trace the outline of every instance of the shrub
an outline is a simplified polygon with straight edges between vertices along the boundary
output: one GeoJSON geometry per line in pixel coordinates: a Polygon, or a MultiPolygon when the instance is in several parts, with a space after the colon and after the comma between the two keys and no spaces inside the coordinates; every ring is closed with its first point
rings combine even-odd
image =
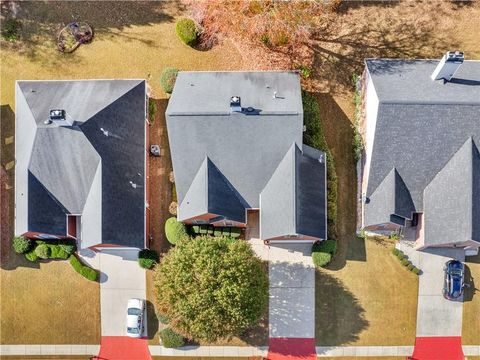
{"type": "Polygon", "coordinates": [[[406,258],[405,258],[401,260],[401,264],[405,266],[407,266],[412,263],[406,258]]]}
{"type": "Polygon", "coordinates": [[[198,39],[198,35],[196,25],[192,19],[184,18],[179,20],[176,24],[176,32],[178,36],[182,42],[189,46],[196,46],[198,39]]]}
{"type": "Polygon", "coordinates": [[[236,238],[240,237],[241,233],[241,229],[239,228],[231,228],[230,231],[230,237],[235,238],[236,238]]]}
{"type": "Polygon", "coordinates": [[[51,248],[46,244],[40,244],[35,248],[35,252],[38,257],[42,259],[48,259],[51,255],[51,248]]]}
{"type": "Polygon", "coordinates": [[[421,272],[421,270],[415,267],[411,270],[414,274],[419,275],[421,272]]]}
{"type": "Polygon", "coordinates": [[[263,44],[268,47],[271,44],[269,35],[265,33],[261,35],[260,39],[263,44]]]}
{"type": "Polygon", "coordinates": [[[96,270],[82,264],[80,260],[73,254],[69,256],[69,261],[72,266],[76,272],[80,274],[87,279],[92,281],[96,281],[98,276],[98,272],[96,270]]]}
{"type": "Polygon", "coordinates": [[[35,251],[33,250],[29,251],[31,252],[25,253],[25,256],[28,261],[35,262],[38,260],[38,257],[35,251]]]}
{"type": "Polygon", "coordinates": [[[170,243],[175,245],[176,244],[181,240],[186,237],[187,237],[187,231],[185,226],[182,222],[176,221],[178,220],[174,217],[170,217],[165,223],[165,231],[167,239],[170,243]]]}
{"type": "Polygon", "coordinates": [[[166,348],[176,348],[180,347],[184,345],[184,340],[183,336],[177,333],[171,329],[167,328],[161,331],[160,331],[159,335],[162,345],[166,348]]]}
{"type": "Polygon", "coordinates": [[[392,251],[393,255],[398,256],[401,251],[399,249],[395,248],[393,248],[392,251]]]}
{"type": "Polygon", "coordinates": [[[261,316],[265,314],[268,302],[268,276],[264,264],[256,256],[248,242],[236,241],[223,237],[198,236],[190,241],[182,242],[167,253],[156,268],[154,281],[159,312],[171,320],[172,329],[185,337],[200,341],[213,342],[218,339],[241,333],[258,322],[261,316]]]}
{"type": "Polygon", "coordinates": [[[354,84],[355,88],[354,100],[355,110],[355,121],[353,127],[354,134],[352,143],[353,147],[354,157],[355,161],[359,161],[362,155],[364,146],[362,137],[359,131],[360,124],[362,119],[362,101],[360,85],[360,78],[358,74],[354,74],[352,80],[354,84]]]}
{"type": "Polygon", "coordinates": [[[178,204],[175,202],[171,202],[171,204],[169,206],[169,213],[172,215],[177,215],[177,210],[178,204]]]}
{"type": "Polygon", "coordinates": [[[195,234],[199,234],[200,232],[200,226],[196,225],[195,225],[191,227],[191,229],[194,235],[195,234]]]}
{"type": "Polygon", "coordinates": [[[148,249],[144,249],[139,252],[138,256],[138,260],[140,267],[148,269],[152,268],[158,261],[158,255],[156,251],[148,249]]]}
{"type": "Polygon", "coordinates": [[[413,269],[416,267],[411,263],[407,265],[408,270],[413,271],[413,269]]]}
{"type": "Polygon", "coordinates": [[[334,160],[327,144],[326,141],[320,117],[320,110],[318,102],[315,96],[305,91],[302,91],[302,100],[304,112],[304,123],[306,127],[306,130],[303,135],[303,139],[305,144],[325,152],[327,160],[327,192],[328,232],[329,237],[335,237],[336,233],[337,209],[337,178],[335,168],[334,160]]]}
{"type": "Polygon", "coordinates": [[[173,90],[178,73],[178,69],[174,68],[165,68],[162,73],[160,81],[163,91],[168,94],[171,94],[173,90]]]}
{"type": "Polygon", "coordinates": [[[332,255],[329,253],[319,252],[316,252],[312,253],[312,258],[313,262],[316,267],[323,267],[327,265],[331,260],[332,259],[332,255]]]}
{"type": "Polygon", "coordinates": [[[22,254],[22,253],[26,253],[30,250],[32,245],[32,241],[30,239],[23,236],[18,236],[13,238],[12,243],[13,250],[17,253],[22,254]]]}
{"type": "Polygon", "coordinates": [[[8,19],[3,22],[3,27],[1,31],[1,34],[4,39],[8,41],[15,41],[19,39],[19,32],[21,28],[21,24],[19,20],[12,18],[8,19]]]}
{"type": "Polygon", "coordinates": [[[325,241],[318,242],[313,245],[312,250],[314,252],[320,252],[329,253],[333,255],[335,253],[336,249],[336,241],[334,240],[323,240],[325,241]]]}
{"type": "Polygon", "coordinates": [[[214,236],[218,237],[223,236],[224,236],[224,234],[222,230],[222,228],[215,228],[214,231],[214,236]]]}
{"type": "Polygon", "coordinates": [[[70,255],[74,253],[76,250],[76,246],[72,244],[70,244],[64,243],[66,244],[59,244],[59,247],[65,252],[70,255]]]}
{"type": "Polygon", "coordinates": [[[149,115],[148,118],[150,124],[153,124],[155,119],[155,114],[157,110],[157,105],[154,99],[149,98],[148,103],[148,111],[149,115]]]}
{"type": "Polygon", "coordinates": [[[164,314],[157,313],[157,318],[159,322],[165,325],[169,324],[170,320],[167,316],[163,315],[164,314]]]}

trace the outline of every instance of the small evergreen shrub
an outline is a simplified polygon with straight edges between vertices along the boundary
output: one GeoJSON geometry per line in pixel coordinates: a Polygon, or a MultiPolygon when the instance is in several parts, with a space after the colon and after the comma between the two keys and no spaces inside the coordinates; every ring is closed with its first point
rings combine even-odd
{"type": "Polygon", "coordinates": [[[158,255],[156,251],[148,249],[144,249],[139,252],[138,257],[138,262],[141,268],[150,269],[158,262],[158,255]]]}
{"type": "Polygon", "coordinates": [[[40,244],[35,248],[35,252],[38,257],[42,259],[46,259],[50,258],[51,254],[51,248],[46,244],[40,244]]]}
{"type": "Polygon", "coordinates": [[[200,226],[196,225],[195,225],[191,227],[191,229],[194,235],[195,234],[199,234],[200,232],[200,226]]]}
{"type": "Polygon", "coordinates": [[[35,262],[38,260],[38,257],[35,251],[34,250],[28,251],[30,252],[25,253],[25,256],[28,261],[35,262]]]}
{"type": "Polygon", "coordinates": [[[392,251],[393,255],[398,256],[400,252],[400,250],[396,248],[393,248],[392,251]]]}
{"type": "Polygon", "coordinates": [[[192,19],[184,18],[179,20],[176,24],[176,32],[178,36],[182,42],[189,46],[196,46],[198,39],[198,35],[196,25],[192,19]]]}
{"type": "Polygon", "coordinates": [[[14,251],[19,254],[26,253],[30,250],[32,245],[32,241],[30,239],[23,236],[18,236],[13,238],[12,245],[14,251]]]}
{"type": "Polygon", "coordinates": [[[327,265],[331,260],[332,257],[331,254],[322,252],[315,252],[313,253],[312,254],[312,258],[313,262],[316,267],[323,267],[327,265]]]}
{"type": "Polygon", "coordinates": [[[419,275],[421,272],[421,270],[415,267],[412,269],[412,272],[417,275],[419,275]]]}
{"type": "Polygon", "coordinates": [[[165,231],[167,239],[170,243],[175,245],[177,243],[188,235],[187,232],[186,227],[183,223],[178,221],[175,217],[170,217],[165,223],[165,231]]]}
{"type": "Polygon", "coordinates": [[[167,316],[159,313],[157,313],[157,318],[159,322],[165,325],[169,324],[170,320],[167,316]]]}
{"type": "Polygon", "coordinates": [[[411,263],[407,265],[408,270],[413,271],[413,269],[416,267],[411,263]]]}
{"type": "Polygon", "coordinates": [[[184,345],[184,339],[182,336],[171,329],[167,328],[159,332],[159,334],[162,345],[167,348],[176,348],[180,347],[184,345]]]}
{"type": "Polygon", "coordinates": [[[98,273],[96,270],[82,264],[80,260],[73,254],[69,256],[69,261],[72,266],[76,272],[80,274],[87,279],[92,281],[96,281],[98,277],[98,273]]]}
{"type": "Polygon", "coordinates": [[[165,68],[162,72],[161,78],[160,80],[161,86],[164,92],[168,94],[171,94],[173,90],[178,73],[178,69],[174,68],[165,68]]]}
{"type": "Polygon", "coordinates": [[[148,119],[151,125],[152,123],[153,125],[155,118],[155,114],[157,110],[157,105],[154,99],[150,98],[149,97],[148,104],[148,111],[149,115],[148,119]]]}
{"type": "Polygon", "coordinates": [[[21,24],[19,20],[13,18],[9,18],[4,21],[2,26],[1,35],[5,40],[10,41],[15,41],[19,39],[19,33],[21,28],[21,24]]]}
{"type": "Polygon", "coordinates": [[[239,228],[231,228],[230,231],[230,237],[235,238],[236,238],[240,237],[241,233],[241,229],[239,228]]]}
{"type": "Polygon", "coordinates": [[[70,255],[74,253],[76,250],[76,246],[73,244],[69,243],[65,243],[63,244],[59,244],[59,247],[68,254],[70,255]]]}
{"type": "Polygon", "coordinates": [[[332,240],[325,240],[323,241],[314,243],[312,247],[312,259],[315,266],[319,267],[323,267],[327,265],[331,261],[332,257],[336,250],[336,241],[332,240]]]}
{"type": "Polygon", "coordinates": [[[406,258],[405,258],[401,260],[401,264],[405,266],[407,266],[412,263],[406,258]]]}

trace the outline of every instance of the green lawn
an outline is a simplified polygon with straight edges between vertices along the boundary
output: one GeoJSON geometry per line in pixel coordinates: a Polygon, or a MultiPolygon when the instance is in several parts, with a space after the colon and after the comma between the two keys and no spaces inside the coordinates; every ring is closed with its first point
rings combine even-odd
{"type": "Polygon", "coordinates": [[[391,254],[394,242],[387,240],[376,240],[368,238],[364,240],[356,239],[351,241],[348,248],[345,266],[338,270],[324,269],[317,271],[316,278],[316,345],[321,346],[352,346],[413,345],[415,340],[416,317],[418,286],[418,277],[402,266],[396,257],[391,254]]]}
{"type": "Polygon", "coordinates": [[[465,292],[463,310],[463,320],[462,345],[476,345],[480,344],[480,255],[473,257],[467,257],[465,262],[466,268],[466,282],[470,284],[470,288],[466,288],[465,292]]]}

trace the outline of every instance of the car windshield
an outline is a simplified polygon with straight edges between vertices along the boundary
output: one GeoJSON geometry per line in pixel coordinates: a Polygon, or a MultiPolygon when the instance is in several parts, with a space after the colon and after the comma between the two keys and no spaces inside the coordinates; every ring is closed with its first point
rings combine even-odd
{"type": "Polygon", "coordinates": [[[136,308],[129,308],[128,311],[128,315],[141,315],[141,310],[136,308]]]}
{"type": "Polygon", "coordinates": [[[127,327],[127,332],[130,333],[135,334],[139,334],[139,329],[137,328],[127,327]]]}

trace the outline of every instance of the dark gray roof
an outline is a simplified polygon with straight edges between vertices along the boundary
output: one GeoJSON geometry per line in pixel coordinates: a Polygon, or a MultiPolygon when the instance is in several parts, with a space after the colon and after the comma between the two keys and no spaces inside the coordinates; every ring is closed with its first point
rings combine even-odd
{"type": "Polygon", "coordinates": [[[381,103],[428,104],[480,104],[480,61],[464,61],[450,82],[438,81],[432,81],[430,76],[439,62],[438,60],[409,60],[387,59],[366,59],[366,65],[369,73],[372,78],[376,92],[381,103]]]}
{"type": "Polygon", "coordinates": [[[182,221],[201,215],[208,213],[223,216],[227,219],[243,223],[246,223],[246,204],[230,183],[207,156],[202,163],[184,198],[180,206],[178,219],[182,221]]]}
{"type": "Polygon", "coordinates": [[[326,239],[326,210],[325,193],[326,181],[325,154],[318,150],[303,145],[303,154],[297,144],[293,144],[280,163],[266,186],[261,193],[260,230],[262,239],[267,239],[290,235],[300,235],[309,236],[321,239],[326,239]]]}
{"type": "MultiPolygon", "coordinates": [[[[141,80],[85,80],[81,81],[18,81],[17,97],[25,98],[16,105],[29,108],[18,109],[17,122],[27,124],[28,120],[21,117],[30,112],[34,117],[36,126],[33,145],[19,141],[16,152],[31,151],[29,164],[17,164],[17,173],[22,177],[22,172],[29,171],[30,177],[28,187],[28,230],[63,235],[66,228],[59,228],[56,219],[60,217],[59,211],[63,210],[63,221],[66,222],[66,214],[80,214],[87,217],[84,211],[86,203],[91,196],[95,174],[101,166],[101,193],[98,200],[93,199],[89,208],[101,209],[101,239],[82,239],[82,245],[91,246],[93,241],[124,246],[143,247],[145,236],[145,173],[145,82],[141,80]],[[44,121],[48,118],[50,109],[63,109],[73,126],[60,127],[55,124],[45,125],[44,121]],[[33,199],[47,195],[52,199],[38,208],[33,199]]],[[[27,216],[18,212],[16,216],[27,216]]]]}
{"type": "Polygon", "coordinates": [[[459,241],[475,240],[480,242],[480,155],[476,145],[470,137],[459,149],[445,166],[425,189],[424,200],[424,245],[438,245],[450,243],[454,240],[459,241]]]}
{"type": "Polygon", "coordinates": [[[299,75],[291,72],[223,72],[219,73],[207,72],[180,72],[166,112],[169,139],[179,205],[181,204],[206,155],[211,160],[245,201],[250,208],[259,208],[259,195],[292,143],[302,144],[303,115],[299,75]],[[259,115],[249,115],[245,113],[229,113],[230,96],[240,96],[244,107],[250,106],[262,109],[259,115]],[[273,93],[276,89],[280,98],[273,99],[273,93]],[[273,114],[276,109],[282,112],[273,114]]]}
{"type": "Polygon", "coordinates": [[[379,188],[394,167],[403,182],[406,208],[410,209],[409,192],[413,205],[414,211],[424,211],[424,190],[468,138],[472,137],[475,142],[480,141],[480,61],[465,61],[450,82],[433,81],[429,78],[438,61],[424,60],[409,61],[380,59],[366,61],[368,71],[379,99],[379,103],[366,196],[370,201],[365,207],[365,226],[373,225],[390,216],[392,205],[383,203],[381,198],[387,196],[393,199],[391,189],[379,188]]]}
{"type": "MultiPolygon", "coordinates": [[[[369,202],[368,204],[369,210],[365,215],[365,222],[369,224],[381,224],[393,221],[391,216],[394,215],[410,219],[413,211],[415,210],[410,194],[406,186],[401,177],[394,167],[383,180],[372,195],[369,198],[369,202]]],[[[396,220],[396,217],[392,218],[396,220]]]]}

